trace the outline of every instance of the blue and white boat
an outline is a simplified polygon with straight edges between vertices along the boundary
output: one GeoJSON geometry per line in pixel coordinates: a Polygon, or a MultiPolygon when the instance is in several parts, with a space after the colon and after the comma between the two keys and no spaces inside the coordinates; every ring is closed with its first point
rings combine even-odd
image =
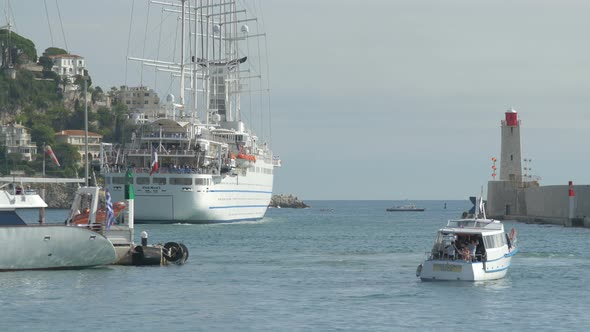
{"type": "Polygon", "coordinates": [[[417,268],[416,275],[422,280],[450,280],[471,281],[490,280],[504,278],[511,264],[512,257],[518,252],[516,233],[515,229],[511,230],[509,234],[505,233],[504,226],[500,221],[486,218],[482,208],[481,213],[477,213],[472,217],[454,220],[449,220],[446,226],[438,231],[432,250],[427,253],[427,258],[417,268]]]}

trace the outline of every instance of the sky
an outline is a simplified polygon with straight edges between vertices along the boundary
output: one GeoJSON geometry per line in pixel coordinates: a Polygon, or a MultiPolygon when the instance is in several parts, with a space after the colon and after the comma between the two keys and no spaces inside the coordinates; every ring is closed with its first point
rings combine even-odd
{"type": "MultiPolygon", "coordinates": [[[[491,157],[500,157],[500,123],[511,106],[520,114],[523,158],[532,159],[530,173],[541,178],[541,185],[590,184],[588,144],[590,140],[590,46],[588,41],[590,1],[503,0],[382,0],[353,1],[349,0],[257,0],[267,34],[270,62],[273,151],[281,157],[284,166],[275,172],[274,193],[293,194],[304,200],[389,200],[466,199],[481,192],[491,178],[491,157]]],[[[135,73],[126,67],[127,50],[138,51],[137,46],[127,47],[132,6],[134,25],[145,24],[147,0],[58,0],[68,51],[85,57],[93,83],[106,89],[112,86],[137,85],[135,73]]],[[[39,54],[50,45],[65,48],[55,0],[10,1],[17,32],[35,42],[39,54]]],[[[142,29],[132,29],[132,41],[144,38],[134,34],[142,29]]]]}

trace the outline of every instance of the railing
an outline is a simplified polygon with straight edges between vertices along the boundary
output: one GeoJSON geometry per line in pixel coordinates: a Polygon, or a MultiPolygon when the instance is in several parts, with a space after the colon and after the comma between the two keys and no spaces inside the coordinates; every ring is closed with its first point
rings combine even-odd
{"type": "Polygon", "coordinates": [[[470,254],[465,255],[458,252],[455,252],[451,257],[449,254],[442,251],[436,252],[425,252],[425,256],[427,260],[439,260],[446,261],[469,262],[485,262],[486,258],[485,259],[486,254],[480,254],[476,253],[476,255],[472,257],[470,254]]]}

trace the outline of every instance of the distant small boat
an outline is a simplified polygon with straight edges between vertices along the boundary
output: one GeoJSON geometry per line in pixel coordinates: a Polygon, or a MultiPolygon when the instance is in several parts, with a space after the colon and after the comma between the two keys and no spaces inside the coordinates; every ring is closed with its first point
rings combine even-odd
{"type": "Polygon", "coordinates": [[[418,212],[425,211],[425,208],[422,208],[418,207],[414,204],[409,204],[411,205],[396,206],[389,208],[386,209],[386,211],[395,212],[418,212]]]}

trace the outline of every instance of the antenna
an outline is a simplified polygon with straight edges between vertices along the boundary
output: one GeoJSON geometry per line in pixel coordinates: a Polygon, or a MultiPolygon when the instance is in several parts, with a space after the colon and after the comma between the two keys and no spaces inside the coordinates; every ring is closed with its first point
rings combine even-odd
{"type": "Polygon", "coordinates": [[[480,213],[482,214],[483,218],[483,219],[487,219],[486,216],[485,212],[485,208],[483,198],[483,184],[481,187],[480,199],[478,207],[478,211],[476,214],[476,219],[478,218],[480,213]]]}

